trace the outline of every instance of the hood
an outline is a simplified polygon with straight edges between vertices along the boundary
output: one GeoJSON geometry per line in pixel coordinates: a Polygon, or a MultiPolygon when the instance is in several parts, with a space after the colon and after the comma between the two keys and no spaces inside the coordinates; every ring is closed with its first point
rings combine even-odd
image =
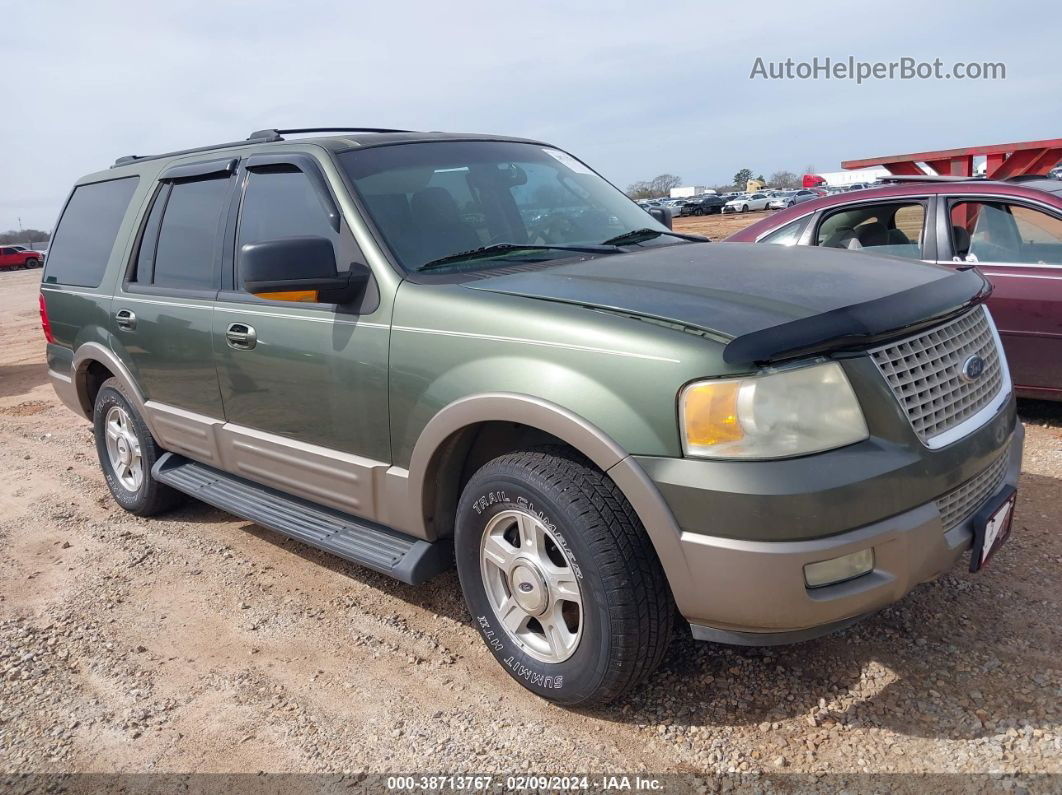
{"type": "Polygon", "coordinates": [[[723,355],[727,362],[763,361],[867,341],[932,320],[984,299],[990,291],[987,281],[974,269],[960,271],[916,261],[815,247],[785,247],[766,244],[708,243],[669,245],[626,254],[604,256],[532,271],[483,278],[466,284],[469,288],[580,305],[669,321],[707,331],[729,340],[723,355]]]}

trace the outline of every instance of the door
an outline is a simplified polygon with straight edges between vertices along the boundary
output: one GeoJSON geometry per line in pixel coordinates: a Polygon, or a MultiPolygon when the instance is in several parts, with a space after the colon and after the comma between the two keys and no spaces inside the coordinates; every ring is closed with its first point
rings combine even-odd
{"type": "Polygon", "coordinates": [[[970,197],[953,197],[948,200],[946,245],[951,261],[942,256],[942,264],[975,263],[993,285],[994,290],[988,304],[998,327],[1015,385],[1025,396],[1062,398],[1062,212],[1019,201],[970,197]]]}
{"type": "Polygon", "coordinates": [[[133,261],[112,302],[112,346],[131,371],[153,412],[163,412],[174,426],[164,433],[159,426],[163,446],[209,460],[209,446],[203,444],[202,425],[221,420],[223,411],[213,352],[212,327],[213,302],[220,284],[220,243],[224,216],[235,187],[234,160],[174,167],[163,174],[137,239],[133,261]]]}
{"type": "Polygon", "coordinates": [[[214,348],[226,420],[221,443],[223,456],[236,473],[358,515],[373,516],[373,473],[391,461],[387,397],[388,307],[380,308],[375,282],[351,306],[316,302],[317,295],[299,295],[297,301],[252,295],[243,289],[240,251],[244,245],[293,236],[323,236],[332,242],[339,271],[347,270],[353,262],[365,263],[318,163],[309,155],[255,156],[248,159],[240,175],[242,198],[227,245],[230,260],[213,319],[214,348]]]}

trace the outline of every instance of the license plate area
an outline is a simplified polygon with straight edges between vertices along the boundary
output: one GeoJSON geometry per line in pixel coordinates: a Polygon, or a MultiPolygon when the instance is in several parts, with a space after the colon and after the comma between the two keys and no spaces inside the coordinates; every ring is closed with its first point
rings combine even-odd
{"type": "Polygon", "coordinates": [[[1016,499],[1016,488],[1008,486],[977,513],[973,521],[974,538],[971,551],[970,572],[977,572],[986,565],[1010,536],[1016,499]]]}

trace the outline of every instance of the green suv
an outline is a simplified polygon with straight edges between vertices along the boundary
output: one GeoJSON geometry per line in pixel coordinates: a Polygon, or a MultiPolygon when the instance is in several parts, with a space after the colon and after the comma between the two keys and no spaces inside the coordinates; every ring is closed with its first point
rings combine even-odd
{"type": "Polygon", "coordinates": [[[260,131],[246,140],[155,156],[130,156],[77,182],[58,223],[43,276],[41,307],[51,380],[65,404],[93,422],[101,467],[117,503],[139,516],[159,513],[185,494],[411,584],[455,566],[475,626],[499,662],[523,687],[563,704],[604,703],[644,679],[662,659],[678,615],[700,640],[775,645],[845,627],[949,569],[969,549],[976,570],[1008,535],[1023,440],[1003,352],[985,301],[990,288],[978,272],[832,250],[716,244],[672,231],[667,213],[648,214],[573,155],[541,142],[493,136],[344,128],[260,131]]]}

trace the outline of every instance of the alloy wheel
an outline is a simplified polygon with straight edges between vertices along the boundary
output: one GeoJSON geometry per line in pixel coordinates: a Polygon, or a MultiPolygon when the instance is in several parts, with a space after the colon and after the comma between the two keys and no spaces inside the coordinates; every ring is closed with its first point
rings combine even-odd
{"type": "Polygon", "coordinates": [[[486,594],[494,613],[508,635],[528,655],[545,663],[560,663],[572,656],[578,646],[584,623],[583,598],[578,577],[562,542],[539,518],[520,510],[506,510],[493,517],[484,529],[480,551],[480,567],[486,594]]]}
{"type": "Polygon", "coordinates": [[[115,475],[121,485],[130,492],[137,492],[144,480],[144,471],[140,443],[133,428],[132,420],[127,412],[120,406],[114,405],[108,411],[104,423],[106,447],[110,464],[115,475]]]}

